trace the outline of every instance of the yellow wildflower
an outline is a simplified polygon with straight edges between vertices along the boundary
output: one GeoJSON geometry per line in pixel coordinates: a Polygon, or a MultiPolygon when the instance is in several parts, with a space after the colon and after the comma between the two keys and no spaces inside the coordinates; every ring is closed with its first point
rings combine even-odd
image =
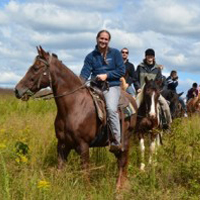
{"type": "Polygon", "coordinates": [[[0,132],[2,134],[3,134],[7,131],[5,129],[1,129],[0,132]]]}
{"type": "Polygon", "coordinates": [[[40,180],[39,182],[38,180],[37,188],[45,190],[50,188],[50,182],[49,182],[45,180],[40,180]]]}
{"type": "Polygon", "coordinates": [[[5,149],[6,147],[7,146],[3,143],[0,143],[0,149],[5,149]]]}
{"type": "Polygon", "coordinates": [[[20,163],[20,158],[19,157],[14,160],[18,163],[20,163]]]}
{"type": "Polygon", "coordinates": [[[26,156],[20,155],[21,161],[23,163],[27,163],[28,162],[28,158],[26,156]]]}
{"type": "Polygon", "coordinates": [[[27,163],[28,162],[28,158],[26,156],[19,154],[18,153],[18,157],[14,160],[18,163],[27,163]]]}

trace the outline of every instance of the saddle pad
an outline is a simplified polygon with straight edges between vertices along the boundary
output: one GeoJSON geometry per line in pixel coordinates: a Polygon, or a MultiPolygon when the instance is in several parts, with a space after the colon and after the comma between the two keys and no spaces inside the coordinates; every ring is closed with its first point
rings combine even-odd
{"type": "Polygon", "coordinates": [[[125,114],[125,118],[128,117],[129,117],[137,112],[135,110],[131,103],[129,103],[127,107],[123,108],[124,114],[125,114]]]}
{"type": "Polygon", "coordinates": [[[125,96],[121,93],[119,100],[119,102],[118,107],[123,108],[127,107],[129,105],[129,101],[126,96],[125,96]]]}

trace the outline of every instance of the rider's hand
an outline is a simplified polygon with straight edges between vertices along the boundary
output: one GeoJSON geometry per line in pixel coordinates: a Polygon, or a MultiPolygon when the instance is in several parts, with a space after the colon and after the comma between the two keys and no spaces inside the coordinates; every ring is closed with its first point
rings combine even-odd
{"type": "Polygon", "coordinates": [[[140,93],[141,91],[141,89],[139,89],[138,88],[137,93],[140,93]]]}
{"type": "Polygon", "coordinates": [[[177,76],[173,78],[173,82],[174,81],[178,80],[178,76],[177,76]]]}
{"type": "Polygon", "coordinates": [[[104,81],[107,79],[107,74],[100,74],[96,76],[97,80],[104,81]]]}

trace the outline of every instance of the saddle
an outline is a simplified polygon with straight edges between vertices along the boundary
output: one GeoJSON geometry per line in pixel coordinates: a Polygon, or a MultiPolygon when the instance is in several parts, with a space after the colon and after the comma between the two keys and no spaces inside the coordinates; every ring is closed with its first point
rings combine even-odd
{"type": "MultiPolygon", "coordinates": [[[[106,144],[108,145],[114,139],[112,135],[112,131],[107,120],[106,105],[103,93],[104,90],[98,89],[100,88],[95,86],[97,85],[89,85],[91,86],[87,86],[87,88],[89,92],[93,99],[97,114],[98,117],[101,123],[101,124],[98,130],[98,133],[95,139],[91,142],[90,147],[99,146],[101,146],[101,144],[106,144]]],[[[124,147],[124,118],[129,117],[135,113],[137,112],[124,94],[126,92],[122,91],[121,94],[119,101],[118,108],[121,124],[121,130],[122,148],[123,151],[124,147]]],[[[109,89],[108,85],[103,88],[109,89]]]]}
{"type": "MultiPolygon", "coordinates": [[[[101,89],[95,85],[91,85],[87,87],[89,92],[91,95],[93,99],[97,113],[99,119],[102,123],[103,126],[107,125],[106,124],[107,118],[106,109],[106,105],[103,93],[104,90],[109,90],[108,83],[104,83],[107,84],[103,86],[103,89],[101,89]]],[[[122,91],[121,93],[118,106],[118,111],[119,113],[123,112],[124,115],[125,113],[125,117],[126,117],[130,116],[136,112],[132,105],[123,93],[122,91]]],[[[122,114],[120,114],[120,118],[121,120],[122,118],[122,114]]]]}

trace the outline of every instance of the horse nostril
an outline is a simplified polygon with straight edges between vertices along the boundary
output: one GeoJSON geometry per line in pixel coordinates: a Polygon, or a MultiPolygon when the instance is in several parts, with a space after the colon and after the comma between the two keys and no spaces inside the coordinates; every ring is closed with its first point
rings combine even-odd
{"type": "Polygon", "coordinates": [[[156,118],[156,114],[154,113],[150,113],[149,116],[150,118],[155,119],[156,118]]]}
{"type": "Polygon", "coordinates": [[[16,88],[15,90],[14,93],[15,91],[15,95],[18,99],[20,97],[19,94],[18,90],[16,88]]]}
{"type": "Polygon", "coordinates": [[[16,89],[14,91],[16,96],[18,94],[18,90],[16,89]]]}

